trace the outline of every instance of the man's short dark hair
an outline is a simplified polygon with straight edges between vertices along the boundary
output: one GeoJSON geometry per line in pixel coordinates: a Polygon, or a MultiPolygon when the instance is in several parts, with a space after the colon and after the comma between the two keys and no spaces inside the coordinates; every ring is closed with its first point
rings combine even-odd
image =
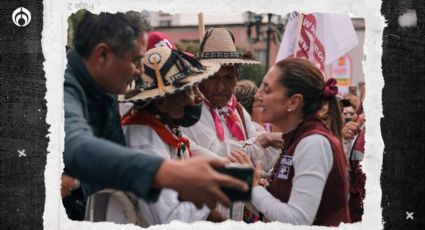
{"type": "Polygon", "coordinates": [[[97,15],[87,12],[79,24],[75,33],[74,40],[74,47],[79,54],[84,57],[88,57],[91,53],[94,47],[100,43],[103,42],[107,43],[115,54],[121,55],[135,47],[135,41],[140,34],[145,32],[147,25],[146,21],[143,18],[141,13],[132,11],[125,13],[118,13],[112,14],[103,12],[97,15]]]}

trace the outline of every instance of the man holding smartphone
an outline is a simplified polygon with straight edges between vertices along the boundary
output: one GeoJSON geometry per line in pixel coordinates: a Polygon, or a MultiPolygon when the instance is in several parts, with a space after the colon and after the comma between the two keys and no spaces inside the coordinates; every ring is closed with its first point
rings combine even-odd
{"type": "Polygon", "coordinates": [[[124,92],[134,77],[141,74],[144,70],[140,62],[146,49],[146,34],[144,30],[144,21],[139,13],[133,12],[112,14],[104,13],[97,15],[87,12],[78,26],[74,39],[76,46],[67,53],[68,64],[65,71],[64,92],[65,127],[65,148],[64,153],[65,173],[81,181],[81,188],[85,197],[104,188],[113,188],[132,192],[139,197],[148,200],[157,200],[161,188],[170,188],[178,191],[180,197],[185,200],[192,201],[198,208],[205,204],[213,209],[218,201],[228,207],[231,203],[229,198],[221,191],[219,187],[232,187],[242,190],[247,190],[248,186],[244,182],[217,172],[213,168],[226,165],[226,161],[222,159],[202,157],[182,162],[178,162],[162,159],[153,155],[143,154],[125,147],[125,142],[120,123],[116,95],[124,92]]]}

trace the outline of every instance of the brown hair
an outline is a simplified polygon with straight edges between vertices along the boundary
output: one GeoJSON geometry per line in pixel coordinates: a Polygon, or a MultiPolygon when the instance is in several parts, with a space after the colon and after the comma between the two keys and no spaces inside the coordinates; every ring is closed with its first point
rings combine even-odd
{"type": "Polygon", "coordinates": [[[295,94],[302,94],[304,102],[302,110],[304,116],[307,116],[316,113],[321,109],[325,102],[328,102],[329,107],[327,116],[330,122],[330,130],[337,138],[341,139],[342,122],[339,105],[335,96],[324,98],[323,91],[325,84],[323,77],[319,69],[307,60],[299,58],[289,58],[276,63],[275,65],[280,71],[279,81],[287,90],[287,96],[289,97],[295,94]]]}

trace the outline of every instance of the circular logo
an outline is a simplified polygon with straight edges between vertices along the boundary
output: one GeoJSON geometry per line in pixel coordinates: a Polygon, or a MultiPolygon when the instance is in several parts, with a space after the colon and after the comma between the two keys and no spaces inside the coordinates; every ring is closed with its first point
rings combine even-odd
{"type": "Polygon", "coordinates": [[[17,7],[19,8],[15,9],[12,15],[12,20],[14,23],[16,25],[20,27],[24,27],[28,25],[31,21],[31,14],[29,10],[23,7],[17,7]]]}
{"type": "Polygon", "coordinates": [[[159,64],[161,60],[161,55],[158,53],[153,53],[148,56],[148,60],[151,65],[154,65],[154,63],[159,64]]]}

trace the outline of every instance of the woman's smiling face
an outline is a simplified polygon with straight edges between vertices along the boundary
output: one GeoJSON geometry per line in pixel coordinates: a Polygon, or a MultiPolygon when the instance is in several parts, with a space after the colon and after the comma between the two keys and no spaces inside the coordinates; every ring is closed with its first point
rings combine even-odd
{"type": "Polygon", "coordinates": [[[262,122],[275,123],[280,123],[287,117],[288,111],[289,99],[286,95],[286,90],[283,85],[279,81],[279,77],[280,73],[278,69],[274,66],[269,69],[269,70],[263,79],[263,81],[260,88],[257,92],[255,96],[256,99],[259,103],[261,114],[261,118],[262,122]]]}

